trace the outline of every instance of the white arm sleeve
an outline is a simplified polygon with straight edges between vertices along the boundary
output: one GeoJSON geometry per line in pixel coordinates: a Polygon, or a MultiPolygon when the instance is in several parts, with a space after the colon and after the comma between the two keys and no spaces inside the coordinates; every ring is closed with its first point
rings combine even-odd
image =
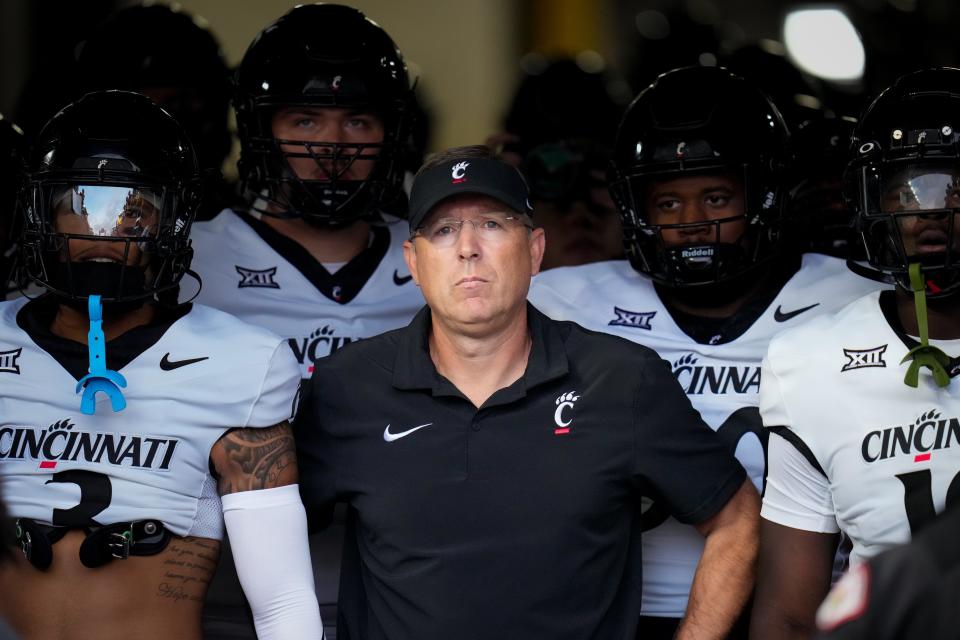
{"type": "Polygon", "coordinates": [[[768,475],[762,502],[761,516],[766,520],[797,529],[823,533],[837,533],[839,528],[835,518],[835,511],[828,479],[812,465],[798,449],[786,439],[775,433],[770,433],[768,444],[768,475]]]}
{"type": "Polygon", "coordinates": [[[260,640],[323,639],[323,627],[316,595],[308,544],[306,517],[297,484],[274,488],[239,492],[222,496],[224,518],[232,549],[238,576],[253,613],[257,635],[260,640]]]}

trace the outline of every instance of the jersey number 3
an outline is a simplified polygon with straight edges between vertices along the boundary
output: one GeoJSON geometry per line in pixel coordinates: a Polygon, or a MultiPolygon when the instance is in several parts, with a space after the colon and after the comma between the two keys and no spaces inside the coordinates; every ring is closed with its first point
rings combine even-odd
{"type": "Polygon", "coordinates": [[[80,486],[80,502],[75,506],[69,509],[54,508],[51,522],[54,526],[79,527],[100,526],[93,518],[107,508],[110,504],[112,497],[112,487],[109,476],[104,474],[85,470],[69,470],[55,473],[46,483],[71,483],[80,486]]]}

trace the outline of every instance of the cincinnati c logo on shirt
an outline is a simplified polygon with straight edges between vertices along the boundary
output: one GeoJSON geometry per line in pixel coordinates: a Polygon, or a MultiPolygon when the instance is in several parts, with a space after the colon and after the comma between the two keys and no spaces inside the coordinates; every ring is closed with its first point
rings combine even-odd
{"type": "Polygon", "coordinates": [[[466,181],[465,173],[466,169],[469,165],[469,162],[464,161],[456,164],[452,168],[451,176],[453,184],[458,184],[466,181]]]}
{"type": "Polygon", "coordinates": [[[886,428],[869,432],[862,441],[861,454],[865,462],[870,463],[896,458],[901,455],[914,456],[914,462],[924,462],[930,460],[934,451],[949,448],[960,441],[960,421],[957,417],[941,418],[941,414],[934,408],[918,416],[913,424],[886,428]]]}
{"type": "Polygon", "coordinates": [[[18,375],[20,374],[20,369],[18,362],[22,352],[22,348],[17,348],[17,349],[6,351],[0,351],[0,373],[10,373],[18,375]]]}
{"type": "Polygon", "coordinates": [[[179,440],[160,436],[143,437],[113,432],[96,432],[77,430],[69,417],[51,424],[48,428],[7,426],[0,429],[0,460],[37,460],[39,469],[55,469],[59,462],[81,462],[164,471],[168,471],[179,440]]]}
{"type": "Polygon", "coordinates": [[[576,402],[579,398],[574,390],[560,395],[555,402],[557,406],[554,415],[554,420],[557,427],[553,432],[557,435],[564,435],[570,433],[570,426],[573,421],[572,416],[570,416],[576,402]],[[565,419],[568,415],[570,419],[565,419]],[[568,408],[570,410],[565,412],[568,408]]]}

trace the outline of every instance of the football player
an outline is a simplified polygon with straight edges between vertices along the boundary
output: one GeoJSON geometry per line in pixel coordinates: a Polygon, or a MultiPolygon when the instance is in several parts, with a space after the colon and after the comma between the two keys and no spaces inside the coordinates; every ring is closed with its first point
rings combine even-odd
{"type": "Polygon", "coordinates": [[[619,217],[606,185],[606,171],[610,158],[609,145],[583,139],[564,139],[540,145],[527,152],[521,166],[530,185],[532,205],[537,222],[552,240],[546,246],[542,266],[543,270],[617,258],[623,255],[619,217]]]}
{"type": "Polygon", "coordinates": [[[854,231],[853,215],[844,202],[842,192],[842,175],[847,162],[847,149],[856,121],[850,118],[832,116],[824,112],[809,118],[798,125],[793,132],[792,148],[793,152],[790,193],[786,226],[791,227],[786,235],[801,250],[831,255],[850,260],[863,260],[862,244],[854,231]]]}
{"type": "MultiPolygon", "coordinates": [[[[688,67],[666,72],[642,92],[626,111],[617,136],[611,190],[622,218],[627,259],[552,270],[536,276],[529,296],[534,305],[553,318],[573,320],[589,328],[619,335],[652,347],[668,362],[693,404],[734,453],[758,488],[763,488],[765,436],[757,410],[761,359],[773,334],[873,290],[878,284],[849,272],[842,260],[812,253],[801,257],[780,251],[780,226],[784,199],[788,130],[776,107],[758,89],[720,67],[688,67]]],[[[694,571],[703,549],[703,539],[694,529],[669,518],[654,498],[642,516],[643,588],[642,637],[671,638],[686,610],[694,571]]]]}
{"type": "Polygon", "coordinates": [[[852,541],[851,562],[854,566],[894,545],[905,543],[960,495],[960,385],[955,379],[960,369],[960,237],[960,69],[922,70],[900,78],[867,107],[851,140],[851,160],[844,175],[845,197],[855,213],[870,267],[896,280],[896,290],[871,293],[830,316],[822,317],[773,339],[763,367],[760,407],[764,425],[769,428],[769,472],[763,508],[763,536],[757,600],[752,627],[758,637],[806,637],[814,631],[814,612],[829,589],[832,549],[839,532],[852,541]]]}
{"type": "MultiPolygon", "coordinates": [[[[406,207],[402,188],[409,146],[413,95],[403,57],[386,31],[353,8],[331,4],[306,4],[296,7],[265,28],[252,42],[237,71],[234,103],[241,145],[240,174],[250,204],[247,211],[224,210],[211,221],[196,224],[191,235],[198,255],[193,265],[204,281],[198,300],[286,337],[305,379],[311,375],[314,361],[334,352],[347,343],[406,325],[424,302],[403,261],[402,244],[408,237],[407,223],[385,212],[406,207]]],[[[337,523],[313,542],[320,596],[328,622],[332,623],[343,526],[337,523]]],[[[224,615],[215,614],[225,626],[237,621],[237,590],[225,585],[210,595],[212,604],[222,601],[224,615]]],[[[222,634],[235,637],[251,631],[225,628],[222,634]]],[[[185,285],[181,296],[195,295],[185,285]]],[[[220,574],[229,573],[226,562],[220,574]]]]}
{"type": "Polygon", "coordinates": [[[531,201],[537,223],[551,239],[546,247],[541,270],[576,265],[622,257],[623,251],[619,218],[607,188],[606,177],[617,123],[627,100],[616,101],[609,88],[623,83],[607,74],[584,70],[571,58],[558,58],[533,71],[528,69],[517,89],[504,123],[506,131],[490,136],[486,146],[500,148],[503,159],[521,168],[530,185],[531,201]]]}
{"type": "Polygon", "coordinates": [[[402,242],[407,238],[406,225],[382,211],[404,199],[401,187],[408,147],[412,93],[403,58],[385,31],[354,8],[325,3],[297,6],[263,30],[251,44],[237,71],[235,105],[241,146],[240,173],[249,201],[249,211],[224,210],[210,222],[195,225],[192,236],[198,255],[194,266],[204,281],[198,300],[286,336],[306,378],[310,376],[313,361],[352,341],[405,325],[423,302],[402,261],[402,242]]]}
{"type": "Polygon", "coordinates": [[[300,498],[290,418],[300,378],[296,363],[282,338],[206,306],[176,304],[176,290],[192,259],[189,233],[200,190],[200,172],[191,144],[176,120],[143,96],[123,91],[91,93],[57,113],[42,131],[28,161],[22,195],[24,218],[20,250],[27,273],[49,294],[0,303],[0,481],[23,555],[0,569],[0,610],[25,638],[201,638],[201,608],[227,528],[260,638],[321,638],[323,631],[309,565],[305,515],[300,498]]]}

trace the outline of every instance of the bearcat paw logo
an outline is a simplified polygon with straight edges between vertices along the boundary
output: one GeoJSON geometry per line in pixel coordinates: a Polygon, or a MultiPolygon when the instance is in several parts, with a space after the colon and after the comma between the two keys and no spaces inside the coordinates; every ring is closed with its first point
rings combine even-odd
{"type": "Polygon", "coordinates": [[[328,337],[333,335],[334,331],[329,325],[327,325],[314,331],[310,335],[310,340],[322,337],[328,337]]]}
{"type": "Polygon", "coordinates": [[[47,428],[51,431],[68,431],[73,429],[75,425],[71,423],[69,418],[67,419],[61,420],[52,424],[47,428]]]}
{"type": "Polygon", "coordinates": [[[580,397],[575,395],[576,394],[575,390],[561,395],[556,400],[555,404],[559,405],[564,402],[572,403],[577,401],[580,397]]]}
{"type": "Polygon", "coordinates": [[[923,414],[915,420],[915,425],[918,426],[924,422],[931,421],[939,419],[941,414],[935,409],[931,409],[931,410],[923,414]]]}
{"type": "Polygon", "coordinates": [[[696,364],[698,361],[692,352],[683,356],[673,363],[673,368],[677,369],[683,366],[692,365],[696,364]]]}

